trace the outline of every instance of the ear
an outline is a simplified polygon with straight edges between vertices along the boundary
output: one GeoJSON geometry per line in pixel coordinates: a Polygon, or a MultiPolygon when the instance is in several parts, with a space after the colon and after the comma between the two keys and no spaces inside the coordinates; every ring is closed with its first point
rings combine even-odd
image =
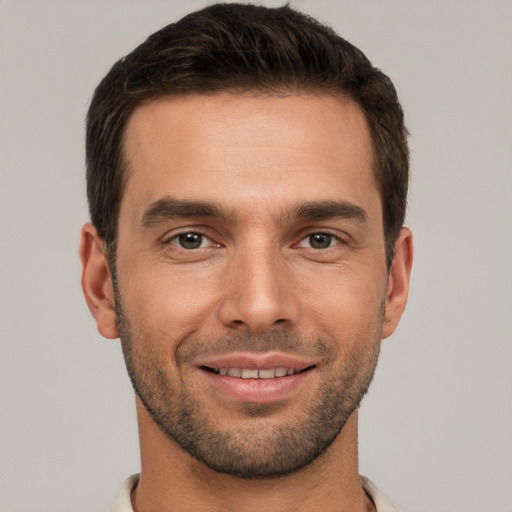
{"type": "Polygon", "coordinates": [[[405,309],[408,296],[410,276],[413,258],[413,253],[412,234],[408,228],[402,228],[398,237],[395,243],[394,257],[389,271],[388,284],[386,296],[384,320],[382,328],[382,338],[387,338],[394,332],[405,309]]]}
{"type": "Polygon", "coordinates": [[[112,282],[104,247],[103,240],[98,236],[96,228],[89,223],[82,226],[79,251],[82,267],[81,284],[85,299],[91,313],[96,321],[98,331],[106,338],[113,339],[119,337],[116,321],[115,308],[115,301],[112,282]]]}

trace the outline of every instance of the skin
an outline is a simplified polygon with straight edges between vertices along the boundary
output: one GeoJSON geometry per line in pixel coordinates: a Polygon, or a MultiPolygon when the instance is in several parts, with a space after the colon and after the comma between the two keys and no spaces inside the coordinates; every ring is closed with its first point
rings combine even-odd
{"type": "MultiPolygon", "coordinates": [[[[267,440],[277,425],[296,430],[306,420],[323,385],[345,371],[350,361],[357,374],[358,383],[372,377],[381,339],[393,334],[406,305],[412,259],[412,234],[404,227],[396,242],[394,259],[388,274],[385,262],[381,199],[372,170],[372,148],[367,122],[358,106],[350,100],[326,95],[301,95],[282,97],[219,94],[162,99],[137,108],[130,118],[125,132],[125,157],[130,169],[120,212],[116,266],[122,307],[137,345],[192,396],[207,421],[243,440],[249,431],[267,440]],[[202,340],[215,340],[237,335],[250,340],[264,339],[273,333],[300,336],[302,340],[323,339],[329,348],[329,364],[318,358],[304,382],[296,385],[290,393],[271,401],[270,411],[260,414],[254,399],[249,406],[215,388],[197,366],[198,360],[211,357],[202,340]],[[168,198],[222,204],[225,216],[155,215],[155,205],[168,198]],[[292,213],[305,204],[334,204],[351,206],[342,214],[316,220],[292,213]],[[201,247],[192,250],[181,247],[177,235],[192,232],[205,234],[201,247]],[[315,233],[332,234],[331,243],[321,248],[311,245],[315,233]]],[[[203,510],[361,511],[374,509],[359,483],[357,457],[357,408],[353,411],[331,445],[309,465],[284,477],[262,480],[248,480],[216,472],[188,454],[158,427],[141,400],[137,398],[142,470],[140,482],[132,497],[134,511],[203,510]]],[[[84,225],[80,250],[83,267],[82,287],[100,333],[107,338],[118,338],[113,287],[103,245],[92,225],[84,225]]],[[[313,356],[305,343],[303,356],[311,363],[313,356]]],[[[251,353],[251,347],[243,346],[237,351],[251,353]]]]}

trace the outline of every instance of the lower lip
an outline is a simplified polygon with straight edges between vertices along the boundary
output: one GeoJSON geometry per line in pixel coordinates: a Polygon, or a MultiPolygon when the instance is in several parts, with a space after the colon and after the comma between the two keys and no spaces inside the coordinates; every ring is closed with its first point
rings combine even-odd
{"type": "Polygon", "coordinates": [[[312,368],[296,374],[283,377],[268,379],[245,379],[228,376],[225,376],[201,369],[202,373],[215,388],[223,394],[237,401],[243,402],[260,403],[267,403],[285,399],[293,395],[298,389],[304,385],[307,380],[314,373],[314,369],[312,368]]]}

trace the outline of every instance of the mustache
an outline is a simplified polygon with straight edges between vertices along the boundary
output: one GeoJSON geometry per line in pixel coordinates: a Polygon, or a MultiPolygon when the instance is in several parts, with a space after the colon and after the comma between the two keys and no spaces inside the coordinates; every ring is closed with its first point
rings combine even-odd
{"type": "Polygon", "coordinates": [[[183,363],[191,362],[201,355],[220,355],[232,352],[243,352],[262,353],[276,351],[303,356],[314,356],[322,358],[332,357],[336,351],[332,344],[321,338],[307,338],[298,334],[278,332],[273,332],[263,335],[255,335],[244,333],[235,333],[214,338],[187,338],[178,349],[176,353],[177,360],[183,363]]]}

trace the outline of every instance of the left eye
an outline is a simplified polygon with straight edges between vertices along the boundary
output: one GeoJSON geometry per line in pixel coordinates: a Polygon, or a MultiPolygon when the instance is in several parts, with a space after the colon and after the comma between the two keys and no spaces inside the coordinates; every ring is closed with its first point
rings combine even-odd
{"type": "Polygon", "coordinates": [[[183,249],[190,250],[202,248],[210,246],[212,243],[210,239],[204,235],[199,233],[193,232],[185,232],[187,233],[182,233],[175,236],[169,240],[169,243],[176,245],[183,249]]]}
{"type": "Polygon", "coordinates": [[[325,249],[337,244],[339,240],[334,236],[328,233],[316,233],[309,235],[300,241],[298,245],[299,247],[303,247],[315,249],[325,249]]]}

